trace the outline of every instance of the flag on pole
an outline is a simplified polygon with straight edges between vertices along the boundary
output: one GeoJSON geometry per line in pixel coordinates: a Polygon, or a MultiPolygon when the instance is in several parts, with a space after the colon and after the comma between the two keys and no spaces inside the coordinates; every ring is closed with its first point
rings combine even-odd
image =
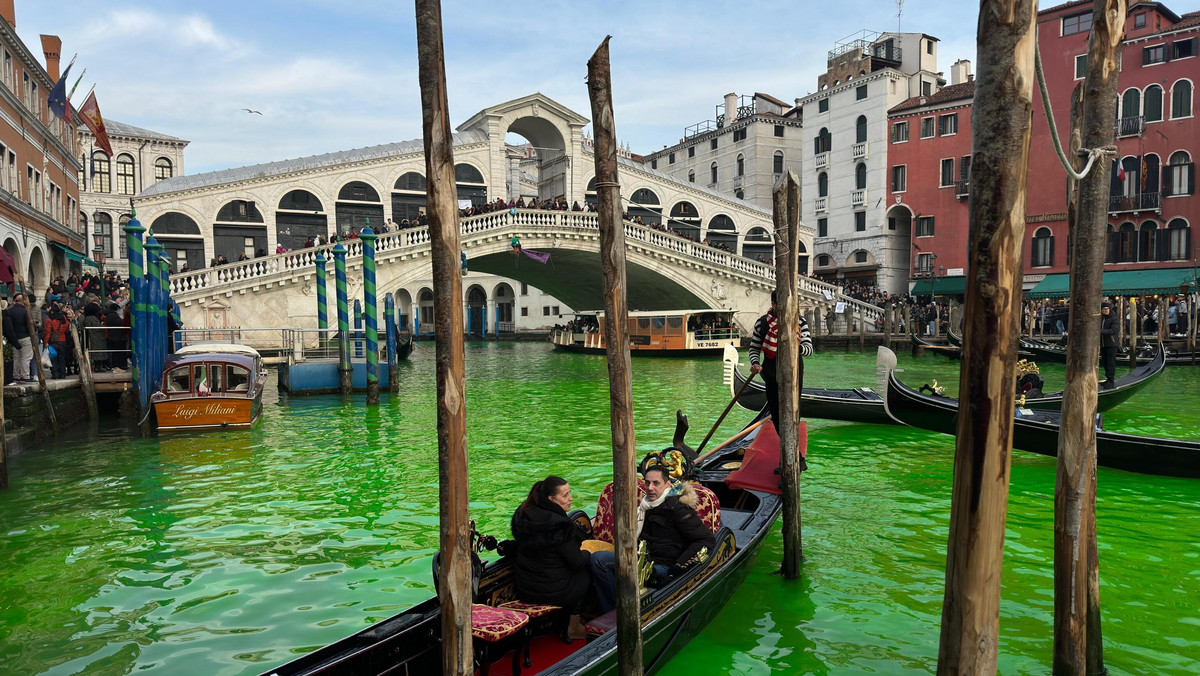
{"type": "Polygon", "coordinates": [[[94,90],[87,98],[78,112],[81,119],[92,133],[96,140],[96,145],[106,152],[110,157],[114,154],[98,106],[94,90]]]}
{"type": "Polygon", "coordinates": [[[48,107],[53,114],[60,119],[66,122],[70,123],[70,116],[67,92],[66,93],[67,80],[73,61],[66,69],[53,88],[48,98],[48,107]]]}

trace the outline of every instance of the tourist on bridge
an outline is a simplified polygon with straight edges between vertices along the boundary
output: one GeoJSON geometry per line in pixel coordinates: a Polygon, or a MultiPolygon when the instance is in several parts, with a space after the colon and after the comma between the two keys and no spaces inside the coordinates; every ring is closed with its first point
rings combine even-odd
{"type": "Polygon", "coordinates": [[[1115,385],[1116,371],[1116,359],[1118,344],[1119,319],[1111,310],[1111,303],[1104,300],[1102,307],[1100,332],[1101,336],[1101,346],[1100,350],[1101,360],[1105,373],[1105,379],[1102,384],[1103,389],[1110,389],[1115,385]]]}
{"type": "MultiPolygon", "coordinates": [[[[646,557],[653,563],[653,576],[647,582],[648,586],[658,587],[681,573],[694,563],[702,549],[712,552],[715,545],[714,535],[695,510],[699,497],[690,482],[693,467],[681,451],[672,448],[648,454],[639,467],[646,483],[646,493],[637,507],[637,541],[646,543],[646,557]]],[[[601,613],[607,613],[615,607],[615,554],[611,551],[596,551],[591,558],[591,567],[601,613]]]]}
{"type": "Polygon", "coordinates": [[[518,507],[511,521],[511,531],[516,542],[515,571],[515,590],[518,599],[528,603],[555,605],[566,609],[570,617],[568,636],[571,640],[587,638],[579,615],[591,587],[590,554],[580,546],[587,536],[583,528],[571,521],[567,515],[572,503],[571,487],[564,478],[549,476],[534,484],[524,502],[518,507]]]}
{"type": "MultiPolygon", "coordinates": [[[[778,346],[778,321],[776,304],[777,296],[776,292],[772,290],[770,310],[756,321],[748,350],[752,374],[761,373],[772,422],[778,433],[778,389],[776,377],[776,354],[778,346]]],[[[806,319],[798,313],[798,327],[800,342],[800,353],[803,358],[813,355],[813,345],[810,331],[806,319]]]]}

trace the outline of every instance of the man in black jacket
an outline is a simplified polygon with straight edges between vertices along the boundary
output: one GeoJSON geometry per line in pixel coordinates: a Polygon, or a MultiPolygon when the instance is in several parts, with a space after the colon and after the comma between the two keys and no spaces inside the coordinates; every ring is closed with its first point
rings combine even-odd
{"type": "MultiPolygon", "coordinates": [[[[706,548],[711,552],[715,546],[715,537],[694,510],[698,497],[691,484],[680,481],[672,482],[668,468],[662,465],[653,465],[644,470],[646,494],[638,506],[638,541],[645,541],[647,558],[653,563],[655,578],[660,581],[668,580],[689,567],[700,550],[706,548]]],[[[615,557],[613,552],[599,551],[591,556],[591,567],[601,613],[605,613],[615,608],[615,557]]]]}
{"type": "Polygon", "coordinates": [[[24,382],[32,382],[30,375],[33,356],[33,351],[30,333],[28,327],[28,309],[26,305],[26,298],[23,293],[19,293],[14,296],[12,305],[7,310],[12,321],[14,334],[17,341],[14,347],[15,352],[14,361],[14,380],[19,383],[24,382]]]}
{"type": "Polygon", "coordinates": [[[1117,316],[1112,313],[1110,302],[1106,301],[1102,303],[1101,324],[1101,339],[1100,354],[1105,373],[1105,379],[1102,384],[1103,389],[1109,389],[1115,385],[1116,369],[1116,357],[1118,349],[1118,334],[1119,328],[1117,316]]]}

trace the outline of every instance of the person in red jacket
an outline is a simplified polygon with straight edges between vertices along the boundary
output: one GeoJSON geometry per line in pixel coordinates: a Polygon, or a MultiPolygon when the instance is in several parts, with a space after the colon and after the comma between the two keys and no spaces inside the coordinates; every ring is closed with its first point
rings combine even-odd
{"type": "Polygon", "coordinates": [[[65,378],[65,356],[68,348],[69,322],[58,302],[51,304],[43,330],[43,341],[50,349],[51,355],[52,373],[51,377],[55,379],[65,378]]]}

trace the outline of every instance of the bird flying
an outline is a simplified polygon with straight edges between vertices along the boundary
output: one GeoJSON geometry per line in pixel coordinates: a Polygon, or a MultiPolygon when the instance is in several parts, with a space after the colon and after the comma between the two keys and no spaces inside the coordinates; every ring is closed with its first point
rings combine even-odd
{"type": "Polygon", "coordinates": [[[261,116],[262,114],[260,111],[254,110],[247,108],[243,108],[244,111],[250,114],[257,114],[261,116]]]}

